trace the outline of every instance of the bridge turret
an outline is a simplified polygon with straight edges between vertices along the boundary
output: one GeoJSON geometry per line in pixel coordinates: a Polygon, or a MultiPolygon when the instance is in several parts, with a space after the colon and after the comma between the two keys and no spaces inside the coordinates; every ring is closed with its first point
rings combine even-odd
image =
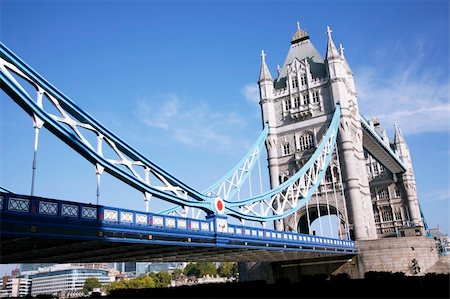
{"type": "Polygon", "coordinates": [[[423,222],[421,217],[419,205],[416,188],[416,183],[409,149],[406,143],[402,133],[396,124],[394,124],[395,130],[394,144],[397,155],[401,158],[407,169],[402,175],[402,179],[407,199],[407,204],[409,212],[409,218],[413,225],[423,227],[423,222]]]}
{"type": "Polygon", "coordinates": [[[376,228],[372,206],[370,189],[364,155],[362,139],[362,133],[358,103],[353,80],[353,76],[344,56],[342,45],[339,53],[335,45],[331,36],[331,29],[327,26],[328,43],[327,47],[326,60],[327,69],[329,80],[329,85],[331,97],[334,104],[340,103],[342,113],[339,131],[339,155],[342,159],[343,163],[343,180],[345,185],[345,190],[350,221],[352,225],[351,231],[354,239],[358,240],[373,239],[377,238],[376,228]]]}
{"type": "Polygon", "coordinates": [[[270,109],[273,105],[274,89],[274,82],[271,75],[269,70],[266,64],[265,58],[266,54],[262,49],[261,54],[261,68],[258,82],[260,94],[260,103],[263,115],[263,120],[269,123],[271,127],[275,126],[275,117],[274,112],[273,114],[274,109],[270,109]]]}
{"type": "MultiPolygon", "coordinates": [[[[276,129],[277,123],[274,104],[274,82],[265,61],[266,55],[262,49],[261,54],[261,68],[258,82],[260,94],[260,103],[263,122],[267,122],[269,125],[269,132],[266,141],[266,146],[268,154],[268,159],[271,188],[276,188],[279,184],[278,179],[279,175],[277,147],[277,138],[276,129]]],[[[283,227],[279,220],[276,225],[279,230],[283,227]]]]}

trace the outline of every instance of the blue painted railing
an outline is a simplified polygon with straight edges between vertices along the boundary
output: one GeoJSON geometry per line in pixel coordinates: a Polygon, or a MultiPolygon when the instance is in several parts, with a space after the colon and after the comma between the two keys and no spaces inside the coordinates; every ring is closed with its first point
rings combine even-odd
{"type": "MultiPolygon", "coordinates": [[[[66,201],[0,192],[0,221],[25,221],[29,224],[41,224],[49,221],[59,226],[72,225],[96,227],[100,229],[119,230],[130,232],[135,231],[141,233],[156,234],[160,233],[173,235],[180,234],[186,237],[205,237],[216,240],[218,246],[228,247],[232,246],[239,247],[247,247],[264,246],[264,249],[272,249],[301,250],[307,248],[311,251],[321,251],[325,250],[352,253],[356,252],[355,242],[351,241],[275,230],[237,225],[227,223],[226,218],[215,216],[202,220],[157,214],[91,204],[66,201]],[[220,230],[218,224],[222,225],[220,230]]],[[[0,227],[1,235],[5,234],[2,227],[0,227]]]]}

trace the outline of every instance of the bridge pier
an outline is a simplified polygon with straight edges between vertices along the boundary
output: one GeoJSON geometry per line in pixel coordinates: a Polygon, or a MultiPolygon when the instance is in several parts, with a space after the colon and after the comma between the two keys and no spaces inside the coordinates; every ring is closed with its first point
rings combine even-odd
{"type": "Polygon", "coordinates": [[[347,273],[352,279],[363,278],[365,273],[372,271],[381,272],[403,272],[406,276],[420,275],[436,272],[437,266],[443,263],[447,266],[446,274],[450,272],[450,266],[448,259],[443,262],[439,255],[436,245],[436,240],[427,237],[419,236],[418,237],[382,238],[384,239],[358,241],[359,254],[352,257],[346,256],[325,257],[323,256],[312,256],[301,260],[277,262],[239,263],[240,281],[264,280],[267,283],[275,283],[281,280],[289,280],[292,282],[299,282],[303,276],[318,275],[335,275],[343,273],[347,273]],[[419,272],[415,273],[413,266],[413,260],[415,260],[420,268],[419,272]]]}

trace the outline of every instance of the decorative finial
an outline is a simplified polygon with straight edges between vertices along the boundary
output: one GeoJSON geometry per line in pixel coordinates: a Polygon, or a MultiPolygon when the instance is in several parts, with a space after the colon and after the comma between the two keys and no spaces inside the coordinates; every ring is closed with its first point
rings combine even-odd
{"type": "Polygon", "coordinates": [[[278,75],[281,73],[281,69],[279,65],[277,65],[277,71],[278,75]]]}
{"type": "Polygon", "coordinates": [[[265,57],[266,55],[264,51],[265,50],[261,50],[261,56],[263,61],[265,61],[265,57]]]}
{"type": "Polygon", "coordinates": [[[330,27],[331,26],[327,26],[327,34],[329,39],[331,39],[331,35],[332,31],[330,27]]]}
{"type": "Polygon", "coordinates": [[[395,131],[399,130],[398,129],[398,125],[396,121],[395,120],[394,125],[395,131]]]}
{"type": "Polygon", "coordinates": [[[338,45],[341,46],[339,48],[340,54],[343,58],[344,55],[344,50],[345,48],[341,45],[343,44],[338,45]]]}
{"type": "Polygon", "coordinates": [[[377,118],[372,114],[371,119],[371,121],[375,127],[379,126],[380,124],[377,118]]]}
{"type": "Polygon", "coordinates": [[[297,20],[297,30],[293,36],[291,42],[291,44],[294,44],[300,41],[302,41],[309,38],[309,37],[306,31],[301,29],[299,20],[298,22],[297,20]]]}

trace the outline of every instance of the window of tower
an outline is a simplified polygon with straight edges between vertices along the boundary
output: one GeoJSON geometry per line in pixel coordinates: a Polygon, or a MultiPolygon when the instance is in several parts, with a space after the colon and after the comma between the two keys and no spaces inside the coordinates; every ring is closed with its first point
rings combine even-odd
{"type": "Polygon", "coordinates": [[[294,97],[294,108],[296,108],[300,107],[300,99],[298,95],[297,95],[295,96],[294,97]]]}
{"type": "Polygon", "coordinates": [[[402,220],[402,217],[400,209],[397,209],[395,213],[395,219],[398,220],[402,220]]]}
{"type": "Polygon", "coordinates": [[[392,209],[388,206],[386,206],[382,208],[382,215],[383,221],[392,221],[393,219],[392,213],[392,209]]]}
{"type": "Polygon", "coordinates": [[[318,103],[319,101],[319,91],[314,91],[312,94],[312,102],[314,103],[318,103]]]}
{"type": "Polygon", "coordinates": [[[283,143],[283,155],[289,155],[290,153],[290,147],[289,143],[285,143],[284,145],[283,143]]]}
{"type": "Polygon", "coordinates": [[[302,95],[304,100],[304,104],[307,105],[309,104],[309,95],[310,94],[306,93],[302,95]]]}
{"type": "Polygon", "coordinates": [[[298,86],[298,81],[296,76],[295,76],[291,78],[293,79],[291,81],[292,85],[292,88],[297,88],[298,86]]]}
{"type": "Polygon", "coordinates": [[[380,174],[385,174],[386,170],[385,172],[385,168],[382,164],[378,163],[379,164],[380,174]]]}
{"type": "Polygon", "coordinates": [[[379,164],[375,162],[375,163],[372,164],[373,172],[373,176],[375,177],[379,175],[380,173],[379,168],[379,164]]]}
{"type": "Polygon", "coordinates": [[[389,198],[389,194],[387,189],[382,189],[378,190],[378,196],[379,200],[384,200],[389,198]]]}
{"type": "Polygon", "coordinates": [[[300,151],[304,151],[314,147],[314,144],[313,135],[308,133],[306,134],[304,134],[299,137],[299,146],[298,150],[300,151]]]}
{"type": "Polygon", "coordinates": [[[399,186],[395,186],[394,189],[394,190],[396,197],[401,197],[402,195],[401,188],[400,190],[399,186]]]}
{"type": "Polygon", "coordinates": [[[380,217],[378,213],[376,213],[375,215],[374,213],[375,222],[378,223],[380,222],[380,217]]]}
{"type": "Polygon", "coordinates": [[[381,222],[380,221],[380,216],[378,206],[375,204],[373,204],[373,209],[375,221],[377,223],[381,222]]]}
{"type": "Polygon", "coordinates": [[[301,85],[306,85],[306,74],[302,74],[300,78],[300,81],[301,85]]]}
{"type": "Polygon", "coordinates": [[[291,103],[290,99],[287,99],[284,101],[285,105],[285,110],[287,111],[291,109],[291,103]]]}

